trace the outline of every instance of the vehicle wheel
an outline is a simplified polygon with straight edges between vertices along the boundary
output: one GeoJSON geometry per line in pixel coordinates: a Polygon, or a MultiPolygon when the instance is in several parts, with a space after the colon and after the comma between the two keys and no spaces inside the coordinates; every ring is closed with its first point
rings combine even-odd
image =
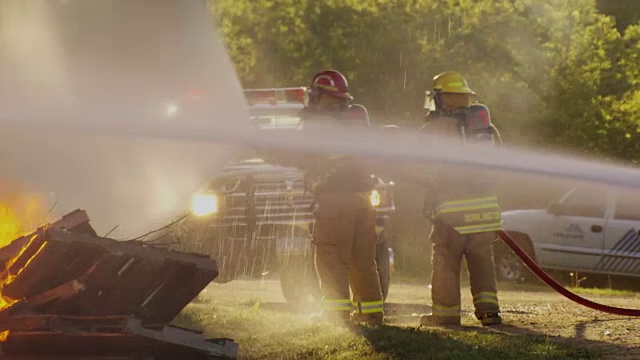
{"type": "Polygon", "coordinates": [[[319,281],[312,260],[304,258],[298,259],[290,259],[288,263],[283,265],[280,270],[280,283],[283,295],[287,302],[291,304],[302,304],[321,299],[321,292],[319,286],[319,281]]]}
{"type": "MultiPolygon", "coordinates": [[[[531,280],[535,277],[526,266],[510,248],[499,239],[494,246],[494,255],[497,279],[500,281],[509,282],[526,282],[531,280]]],[[[534,254],[530,243],[526,236],[519,234],[511,234],[520,246],[531,256],[534,254]]]]}
{"type": "Polygon", "coordinates": [[[386,300],[387,296],[389,292],[391,272],[390,274],[390,253],[386,241],[382,243],[377,245],[376,254],[376,260],[378,273],[379,275],[381,288],[383,296],[383,300],[386,300]]]}

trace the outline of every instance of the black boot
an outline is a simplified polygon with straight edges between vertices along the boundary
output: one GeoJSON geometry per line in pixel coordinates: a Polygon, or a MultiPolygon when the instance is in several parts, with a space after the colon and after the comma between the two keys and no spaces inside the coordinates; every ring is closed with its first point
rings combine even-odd
{"type": "Polygon", "coordinates": [[[484,327],[485,326],[499,325],[502,323],[502,319],[498,313],[481,313],[478,317],[484,327]]]}

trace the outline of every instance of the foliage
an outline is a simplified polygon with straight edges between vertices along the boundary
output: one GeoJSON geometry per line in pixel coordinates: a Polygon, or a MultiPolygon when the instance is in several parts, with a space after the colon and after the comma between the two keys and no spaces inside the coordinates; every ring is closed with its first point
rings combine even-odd
{"type": "Polygon", "coordinates": [[[630,25],[637,23],[640,19],[640,3],[636,1],[622,0],[597,0],[597,7],[602,13],[613,16],[616,20],[616,23],[618,30],[623,31],[630,25]]]}
{"type": "Polygon", "coordinates": [[[636,161],[640,159],[638,111],[640,107],[640,61],[640,25],[630,26],[621,36],[613,18],[598,11],[597,4],[606,14],[613,14],[624,23],[637,19],[640,10],[638,6],[598,2],[594,0],[413,0],[329,0],[320,2],[307,0],[210,0],[244,87],[304,86],[313,73],[324,68],[335,68],[345,72],[357,101],[366,105],[377,122],[389,122],[418,127],[423,113],[424,92],[435,74],[451,69],[463,72],[484,103],[490,106],[494,120],[511,143],[527,143],[566,147],[601,156],[636,161]]]}

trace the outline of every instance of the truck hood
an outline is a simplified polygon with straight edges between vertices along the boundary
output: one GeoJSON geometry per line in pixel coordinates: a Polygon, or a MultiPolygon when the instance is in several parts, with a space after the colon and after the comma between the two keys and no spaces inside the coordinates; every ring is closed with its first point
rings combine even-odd
{"type": "Polygon", "coordinates": [[[549,221],[553,216],[543,209],[536,209],[534,210],[518,210],[506,211],[502,213],[503,222],[503,229],[506,231],[515,231],[524,233],[528,233],[532,230],[538,228],[549,221]]]}

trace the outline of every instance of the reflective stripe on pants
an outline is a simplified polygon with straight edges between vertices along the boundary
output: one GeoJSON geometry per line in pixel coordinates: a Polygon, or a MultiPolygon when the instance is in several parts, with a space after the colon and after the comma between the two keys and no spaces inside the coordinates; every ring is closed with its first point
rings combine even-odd
{"type": "Polygon", "coordinates": [[[460,305],[448,306],[444,306],[433,303],[432,310],[432,315],[434,316],[443,317],[456,318],[460,318],[460,315],[461,309],[460,305]]]}
{"type": "Polygon", "coordinates": [[[358,313],[364,314],[381,313],[383,312],[383,302],[381,299],[380,301],[364,302],[353,302],[354,310],[358,313]]]}
{"type": "Polygon", "coordinates": [[[499,306],[498,298],[497,297],[497,293],[489,291],[483,291],[473,295],[474,305],[477,309],[479,307],[483,307],[483,304],[487,304],[492,305],[499,306]]]}

